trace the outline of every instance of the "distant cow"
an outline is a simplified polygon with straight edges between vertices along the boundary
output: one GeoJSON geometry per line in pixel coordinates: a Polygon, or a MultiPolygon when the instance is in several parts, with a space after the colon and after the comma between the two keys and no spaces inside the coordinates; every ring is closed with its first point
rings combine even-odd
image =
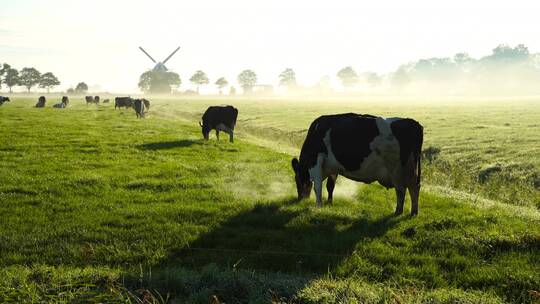
{"type": "Polygon", "coordinates": [[[85,96],[85,100],[87,105],[90,103],[93,103],[94,101],[94,100],[93,96],[85,96]]]}
{"type": "Polygon", "coordinates": [[[229,134],[230,142],[233,142],[233,136],[237,118],[238,114],[238,110],[232,106],[210,106],[202,116],[203,123],[199,122],[200,126],[201,126],[204,139],[208,140],[209,136],[209,133],[213,128],[216,132],[216,136],[219,141],[219,131],[223,131],[229,134]]]}
{"type": "Polygon", "coordinates": [[[109,99],[105,99],[104,98],[103,103],[108,103],[111,101],[109,99]]]}
{"type": "Polygon", "coordinates": [[[144,118],[145,116],[145,104],[143,100],[141,99],[135,99],[133,102],[133,107],[136,113],[137,118],[144,118]]]}
{"type": "Polygon", "coordinates": [[[4,102],[10,102],[10,101],[9,97],[0,96],[0,106],[3,105],[4,102]]]}
{"type": "Polygon", "coordinates": [[[99,96],[94,96],[94,103],[99,104],[100,98],[99,96]]]}
{"type": "Polygon", "coordinates": [[[66,108],[68,106],[69,100],[67,96],[63,96],[61,102],[53,105],[53,108],[66,108]]]}
{"type": "Polygon", "coordinates": [[[300,159],[293,158],[292,162],[299,200],[309,196],[313,185],[317,203],[320,207],[322,203],[322,182],[327,178],[328,201],[331,202],[336,179],[340,175],[359,182],[370,183],[376,181],[387,188],[395,188],[397,199],[396,216],[402,213],[407,188],[411,198],[411,215],[416,215],[418,211],[418,201],[420,188],[421,170],[420,156],[423,139],[423,128],[416,120],[405,118],[385,118],[368,115],[349,113],[343,114],[322,116],[313,121],[309,129],[301,150],[300,159]]]}
{"type": "Polygon", "coordinates": [[[133,106],[133,99],[130,97],[116,97],[115,100],[115,109],[117,108],[126,107],[124,108],[129,108],[133,106]]]}
{"type": "Polygon", "coordinates": [[[37,108],[41,108],[45,107],[46,99],[44,96],[40,96],[37,103],[36,103],[35,107],[37,108]]]}
{"type": "Polygon", "coordinates": [[[141,99],[143,102],[145,106],[147,112],[150,108],[150,101],[146,99],[142,98],[144,99],[141,99]]]}

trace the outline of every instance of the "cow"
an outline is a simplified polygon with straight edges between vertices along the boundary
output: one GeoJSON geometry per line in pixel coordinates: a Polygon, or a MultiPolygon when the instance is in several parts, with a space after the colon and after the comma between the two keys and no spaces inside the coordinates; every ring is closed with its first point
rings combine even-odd
{"type": "Polygon", "coordinates": [[[53,108],[66,108],[68,106],[69,100],[67,96],[63,96],[61,102],[53,105],[53,108]]]}
{"type": "Polygon", "coordinates": [[[99,104],[100,98],[99,96],[94,96],[94,103],[99,104]]]}
{"type": "Polygon", "coordinates": [[[3,103],[7,102],[11,102],[10,101],[9,97],[0,96],[0,106],[4,104],[3,103]]]}
{"type": "Polygon", "coordinates": [[[423,139],[423,127],[415,120],[408,118],[387,118],[352,113],[327,115],[315,119],[311,124],[301,150],[299,159],[293,158],[292,163],[299,200],[309,197],[313,186],[316,197],[317,206],[322,206],[322,182],[328,178],[326,186],[328,193],[328,202],[331,203],[335,184],[338,175],[360,182],[369,183],[377,181],[388,189],[395,188],[397,199],[395,215],[400,215],[403,211],[405,196],[408,188],[411,199],[411,215],[417,215],[421,173],[421,162],[420,158],[423,139]]]}
{"type": "Polygon", "coordinates": [[[94,101],[94,100],[93,96],[85,96],[85,100],[87,105],[90,103],[93,103],[94,101]]]}
{"type": "Polygon", "coordinates": [[[35,107],[37,108],[41,108],[45,107],[46,99],[44,96],[40,96],[37,103],[36,103],[35,107]]]}
{"type": "Polygon", "coordinates": [[[123,107],[128,108],[132,107],[133,103],[133,99],[130,97],[116,97],[115,100],[115,109],[123,107]]]}
{"type": "Polygon", "coordinates": [[[141,99],[135,99],[133,102],[133,107],[136,113],[137,118],[144,118],[145,116],[145,104],[143,100],[141,99]]]}
{"type": "Polygon", "coordinates": [[[143,102],[145,106],[146,111],[148,111],[150,108],[150,101],[146,99],[142,98],[144,99],[141,99],[143,102]]]}
{"type": "Polygon", "coordinates": [[[202,122],[198,122],[202,129],[202,133],[205,140],[209,140],[209,133],[213,128],[216,132],[216,136],[219,141],[219,131],[223,131],[229,134],[229,139],[232,144],[233,140],[233,136],[238,114],[238,110],[232,106],[228,105],[229,106],[210,106],[205,112],[202,117],[202,122]]]}
{"type": "Polygon", "coordinates": [[[104,98],[103,103],[109,103],[110,101],[110,99],[105,99],[104,98]]]}

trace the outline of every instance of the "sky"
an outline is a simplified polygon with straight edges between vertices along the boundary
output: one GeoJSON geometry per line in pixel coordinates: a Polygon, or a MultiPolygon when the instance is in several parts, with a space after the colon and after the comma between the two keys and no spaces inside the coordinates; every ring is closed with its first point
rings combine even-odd
{"type": "Polygon", "coordinates": [[[387,73],[395,70],[399,65],[422,58],[451,56],[459,52],[466,52],[476,58],[490,54],[493,48],[503,43],[513,46],[523,43],[533,52],[540,52],[540,1],[471,1],[467,0],[437,1],[412,0],[404,1],[377,1],[337,0],[329,1],[295,0],[165,1],[161,0],[145,1],[96,0],[92,1],[64,0],[0,0],[0,62],[6,62],[18,69],[29,66],[56,74],[62,83],[59,89],[66,89],[83,81],[97,90],[116,92],[136,92],[139,75],[154,65],[137,47],[141,46],[158,61],[164,60],[177,46],[182,48],[165,64],[169,69],[181,75],[183,89],[193,88],[188,79],[197,70],[204,70],[211,80],[206,92],[215,90],[213,83],[220,77],[226,77],[235,87],[237,75],[244,69],[252,69],[258,74],[259,83],[277,85],[279,72],[291,67],[296,71],[298,82],[303,85],[314,85],[326,74],[335,81],[337,71],[344,66],[351,66],[359,73],[368,71],[387,73]]]}

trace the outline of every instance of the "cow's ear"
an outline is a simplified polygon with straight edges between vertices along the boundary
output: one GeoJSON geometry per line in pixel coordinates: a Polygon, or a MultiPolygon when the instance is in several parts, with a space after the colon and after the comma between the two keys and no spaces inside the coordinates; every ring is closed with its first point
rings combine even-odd
{"type": "Polygon", "coordinates": [[[293,158],[291,162],[293,170],[295,171],[293,172],[299,172],[299,168],[300,168],[299,162],[297,158],[293,158]]]}

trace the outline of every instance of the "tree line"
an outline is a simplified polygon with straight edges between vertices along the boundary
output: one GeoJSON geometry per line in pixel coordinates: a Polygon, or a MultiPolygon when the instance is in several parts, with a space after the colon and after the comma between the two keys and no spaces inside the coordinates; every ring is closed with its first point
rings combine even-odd
{"type": "Polygon", "coordinates": [[[12,93],[12,88],[18,86],[22,86],[26,88],[29,93],[33,87],[37,86],[46,89],[48,93],[53,87],[60,85],[60,82],[56,76],[51,72],[41,73],[36,69],[32,67],[25,67],[20,72],[6,63],[2,63],[0,70],[0,90],[4,84],[8,88],[10,93],[12,93]]]}

